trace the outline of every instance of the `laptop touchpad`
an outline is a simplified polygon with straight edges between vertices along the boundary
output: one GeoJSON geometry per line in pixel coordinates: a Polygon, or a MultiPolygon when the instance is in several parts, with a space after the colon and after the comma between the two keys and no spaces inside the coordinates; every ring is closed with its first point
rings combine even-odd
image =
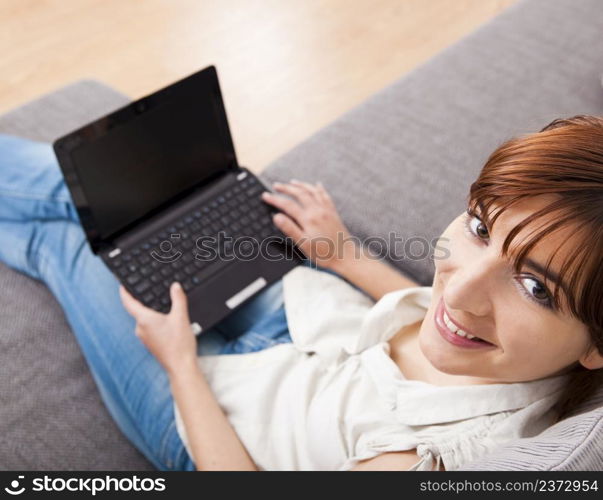
{"type": "MultiPolygon", "coordinates": [[[[205,330],[207,323],[211,324],[225,316],[255,293],[267,286],[268,282],[267,278],[263,276],[261,266],[250,262],[236,262],[215,275],[210,277],[191,292],[189,299],[189,312],[193,320],[198,321],[205,330]]],[[[198,276],[203,278],[202,273],[198,276]]]]}

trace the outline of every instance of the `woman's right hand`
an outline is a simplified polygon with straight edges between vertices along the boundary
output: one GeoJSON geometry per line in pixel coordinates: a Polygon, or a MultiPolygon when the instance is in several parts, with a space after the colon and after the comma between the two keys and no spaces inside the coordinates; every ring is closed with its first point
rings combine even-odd
{"type": "Polygon", "coordinates": [[[263,200],[281,211],[273,216],[274,223],[285,235],[290,237],[308,258],[321,267],[332,268],[344,258],[344,250],[348,253],[350,246],[354,245],[350,237],[350,233],[343,223],[330,196],[321,183],[314,184],[293,180],[288,183],[273,183],[274,190],[290,196],[292,200],[278,194],[267,192],[262,193],[263,200]]]}

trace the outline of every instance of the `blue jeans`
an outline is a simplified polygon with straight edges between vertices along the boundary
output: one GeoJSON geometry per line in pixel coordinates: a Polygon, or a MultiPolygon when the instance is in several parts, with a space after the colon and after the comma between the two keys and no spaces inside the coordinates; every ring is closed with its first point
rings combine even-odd
{"type": "MultiPolygon", "coordinates": [[[[104,403],[122,431],[139,450],[160,470],[196,470],[176,430],[173,409],[173,400],[166,372],[134,333],[135,321],[123,307],[118,292],[119,283],[100,258],[91,252],[53,151],[51,145],[0,134],[0,260],[10,267],[45,283],[61,305],[71,328],[85,357],[104,403]]],[[[282,283],[280,279],[254,297],[213,328],[201,334],[198,339],[198,354],[222,354],[252,352],[290,341],[283,304],[282,283]]]]}

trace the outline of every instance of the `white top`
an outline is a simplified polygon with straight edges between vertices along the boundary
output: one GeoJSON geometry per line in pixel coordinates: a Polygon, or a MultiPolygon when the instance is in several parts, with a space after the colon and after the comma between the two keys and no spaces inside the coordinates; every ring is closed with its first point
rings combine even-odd
{"type": "MultiPolygon", "coordinates": [[[[510,440],[536,435],[553,423],[552,406],[566,380],[565,375],[523,383],[450,386],[438,386],[405,378],[389,355],[388,341],[402,326],[422,320],[430,303],[432,287],[412,287],[388,293],[376,303],[340,278],[305,266],[298,266],[283,277],[285,310],[293,342],[246,354],[199,356],[199,364],[221,406],[256,465],[262,470],[348,470],[358,462],[391,451],[417,450],[420,460],[409,470],[438,470],[441,459],[446,470],[454,470],[510,440]]],[[[177,430],[192,457],[178,408],[174,403],[177,430]]]]}

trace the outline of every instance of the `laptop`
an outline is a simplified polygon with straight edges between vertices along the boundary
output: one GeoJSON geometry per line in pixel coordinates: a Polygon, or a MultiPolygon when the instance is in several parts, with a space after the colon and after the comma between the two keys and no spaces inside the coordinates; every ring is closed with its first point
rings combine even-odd
{"type": "Polygon", "coordinates": [[[210,328],[304,260],[303,254],[296,245],[273,225],[272,216],[275,210],[261,199],[261,193],[269,188],[247,168],[238,165],[215,67],[210,66],[96,120],[56,140],[53,147],[92,252],[100,257],[130,293],[148,307],[163,313],[171,309],[169,287],[174,280],[180,282],[187,294],[192,328],[196,335],[210,328]]]}

